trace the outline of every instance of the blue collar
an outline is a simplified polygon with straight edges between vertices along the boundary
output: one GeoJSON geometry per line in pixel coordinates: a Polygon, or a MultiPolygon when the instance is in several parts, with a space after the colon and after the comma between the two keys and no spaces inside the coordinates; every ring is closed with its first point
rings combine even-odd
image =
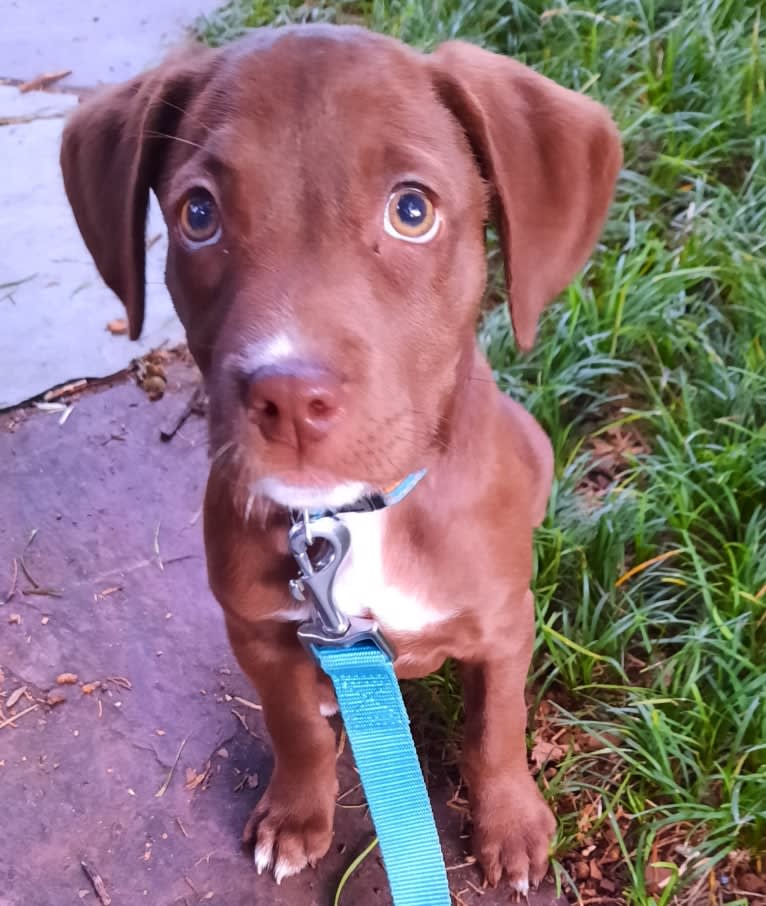
{"type": "Polygon", "coordinates": [[[427,473],[427,469],[424,468],[409,475],[400,482],[387,490],[364,495],[354,502],[350,504],[333,509],[332,508],[308,512],[309,519],[315,519],[331,515],[337,515],[347,513],[360,513],[377,511],[398,503],[410,494],[427,473]]]}

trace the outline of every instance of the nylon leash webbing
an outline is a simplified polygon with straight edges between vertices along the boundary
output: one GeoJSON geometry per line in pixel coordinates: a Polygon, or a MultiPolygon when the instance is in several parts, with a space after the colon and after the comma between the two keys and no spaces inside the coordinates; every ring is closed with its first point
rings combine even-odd
{"type": "Polygon", "coordinates": [[[390,658],[373,643],[364,641],[347,648],[312,645],[316,658],[333,683],[347,733],[376,830],[395,906],[450,906],[450,895],[443,857],[428,795],[410,730],[408,717],[390,658]]]}

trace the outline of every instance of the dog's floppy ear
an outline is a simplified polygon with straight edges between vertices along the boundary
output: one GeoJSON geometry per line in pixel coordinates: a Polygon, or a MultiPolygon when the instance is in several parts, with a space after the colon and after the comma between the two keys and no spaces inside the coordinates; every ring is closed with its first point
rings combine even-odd
{"type": "Polygon", "coordinates": [[[604,107],[584,96],[560,86],[518,62],[460,41],[452,41],[440,46],[430,59],[439,96],[460,122],[493,192],[496,215],[505,261],[506,282],[517,345],[526,351],[533,345],[538,319],[543,307],[568,284],[589,255],[603,225],[622,160],[621,144],[615,125],[604,107]]]}
{"type": "Polygon", "coordinates": [[[66,192],[85,243],[103,279],[121,300],[127,310],[131,340],[140,336],[144,317],[145,283],[145,228],[150,188],[154,185],[169,141],[175,136],[192,92],[208,70],[213,52],[198,49],[193,56],[180,56],[124,84],[101,90],[83,102],[70,118],[64,130],[60,159],[66,192]]]}

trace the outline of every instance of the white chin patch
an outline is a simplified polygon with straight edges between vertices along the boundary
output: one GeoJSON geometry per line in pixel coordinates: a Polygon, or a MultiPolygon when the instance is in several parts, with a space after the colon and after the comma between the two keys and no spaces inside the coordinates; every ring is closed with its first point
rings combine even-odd
{"type": "Polygon", "coordinates": [[[370,490],[368,486],[360,482],[354,482],[323,488],[311,488],[288,484],[274,478],[264,478],[255,482],[251,489],[254,494],[266,497],[279,505],[296,510],[308,509],[312,510],[333,509],[352,504],[370,490]]]}

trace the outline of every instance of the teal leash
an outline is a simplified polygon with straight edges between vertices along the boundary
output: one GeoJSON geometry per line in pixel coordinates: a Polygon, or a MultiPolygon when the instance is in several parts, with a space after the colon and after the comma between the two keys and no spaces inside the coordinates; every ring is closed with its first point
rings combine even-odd
{"type": "MultiPolygon", "coordinates": [[[[304,514],[292,527],[289,536],[289,547],[300,569],[300,578],[291,583],[292,594],[305,601],[307,590],[315,608],[314,618],[299,626],[298,637],[332,681],[380,845],[394,906],[450,906],[450,895],[443,857],[428,795],[410,729],[409,721],[393,666],[394,653],[374,620],[347,617],[337,609],[333,596],[333,584],[337,571],[349,551],[351,541],[348,527],[333,513],[304,514]],[[324,542],[315,560],[309,554],[316,542],[324,542]]],[[[368,512],[398,501],[413,489],[425,473],[415,473],[387,494],[371,495],[345,511],[368,512]]]]}
{"type": "Polygon", "coordinates": [[[322,668],[331,678],[377,834],[393,900],[395,906],[450,906],[450,897],[444,861],[428,795],[410,730],[409,721],[390,657],[373,643],[366,640],[346,649],[312,646],[322,668]]]}

